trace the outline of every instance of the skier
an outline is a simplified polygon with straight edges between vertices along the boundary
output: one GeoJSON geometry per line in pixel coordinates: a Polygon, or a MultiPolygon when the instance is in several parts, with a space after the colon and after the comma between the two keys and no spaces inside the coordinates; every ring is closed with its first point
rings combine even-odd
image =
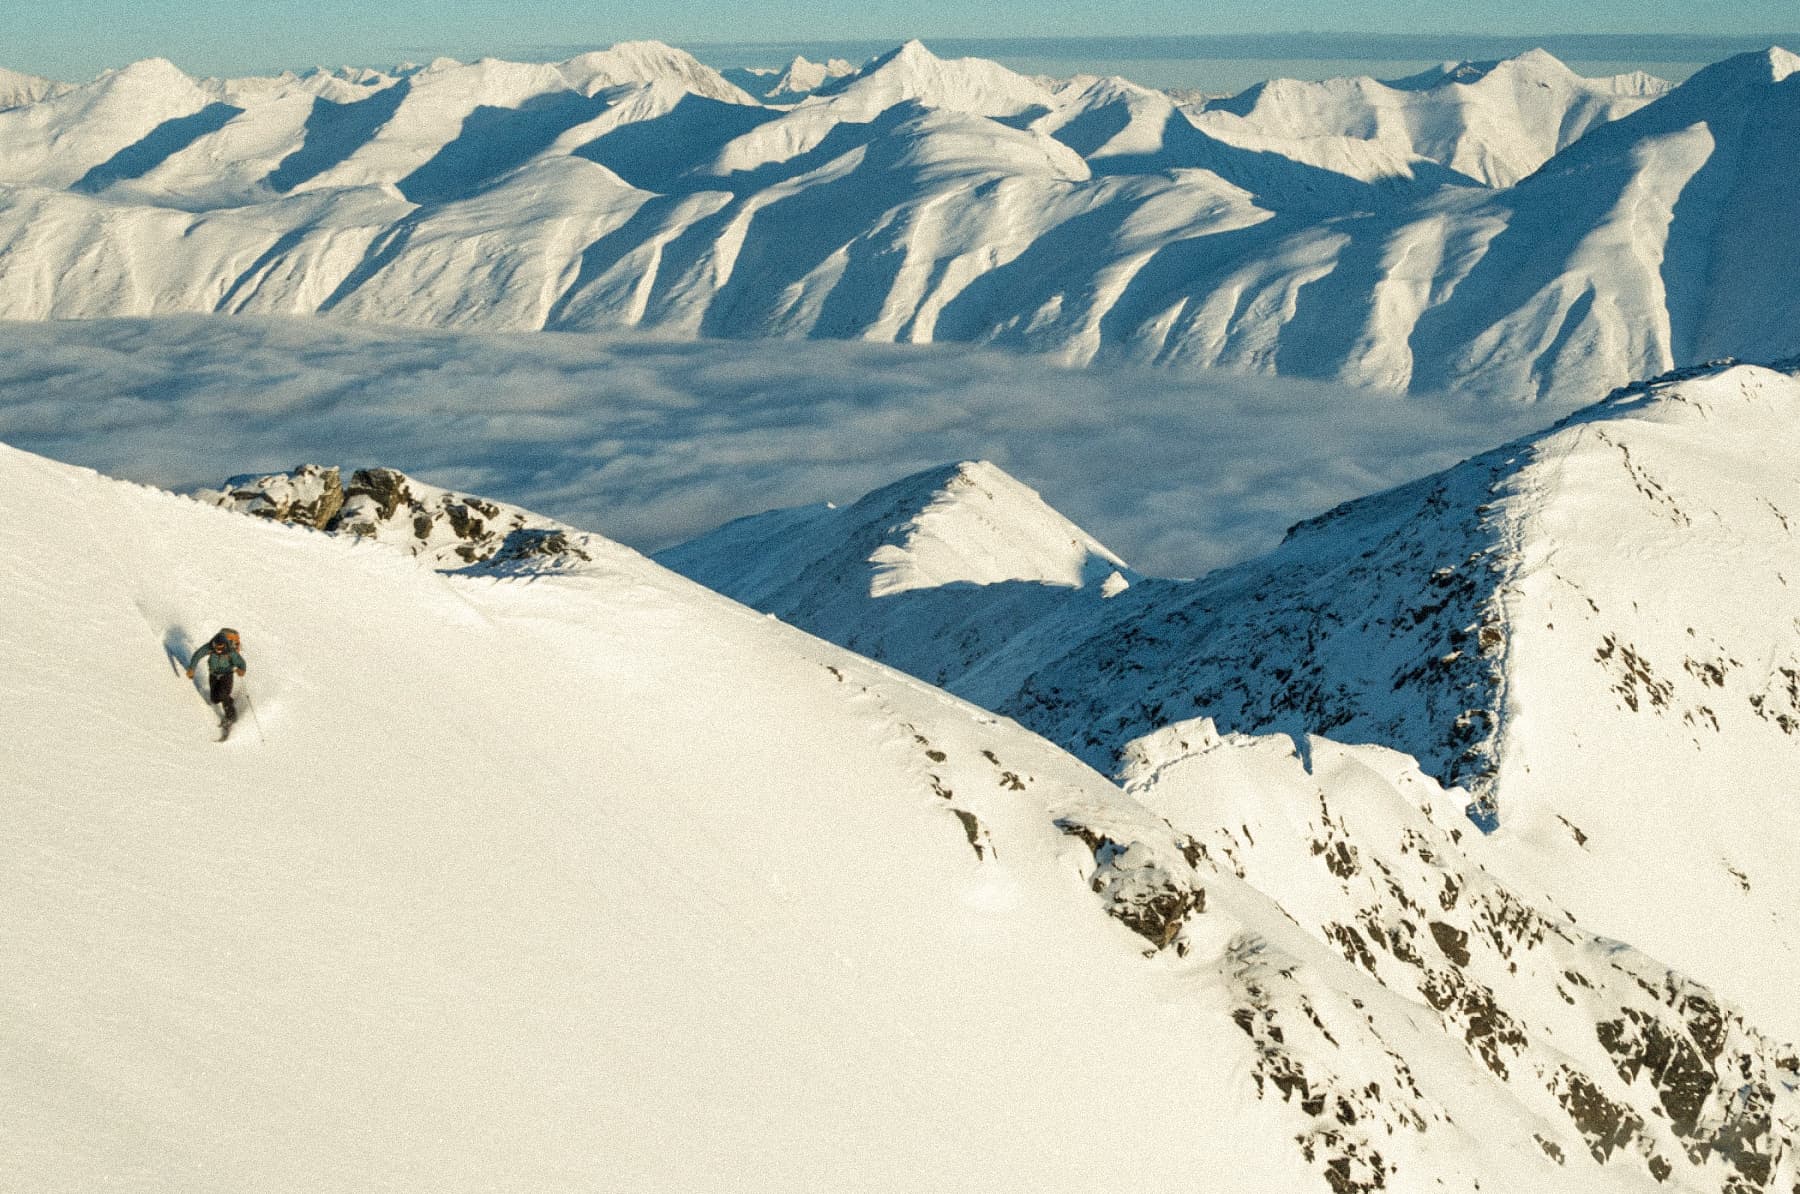
{"type": "Polygon", "coordinates": [[[234,674],[241,677],[246,671],[246,663],[238,649],[238,637],[235,631],[222,629],[208,642],[196,650],[191,658],[186,674],[191,680],[203,656],[207,659],[209,678],[209,700],[223,708],[221,727],[224,735],[228,736],[237,715],[232,693],[234,674]]]}

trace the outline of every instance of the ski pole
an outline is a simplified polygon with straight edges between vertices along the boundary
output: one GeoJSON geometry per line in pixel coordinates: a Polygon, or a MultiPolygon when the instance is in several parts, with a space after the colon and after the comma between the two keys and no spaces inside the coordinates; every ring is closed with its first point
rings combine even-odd
{"type": "Polygon", "coordinates": [[[243,691],[245,703],[250,710],[253,722],[258,732],[259,742],[266,744],[266,739],[260,725],[260,720],[250,693],[249,693],[246,685],[243,691]]]}

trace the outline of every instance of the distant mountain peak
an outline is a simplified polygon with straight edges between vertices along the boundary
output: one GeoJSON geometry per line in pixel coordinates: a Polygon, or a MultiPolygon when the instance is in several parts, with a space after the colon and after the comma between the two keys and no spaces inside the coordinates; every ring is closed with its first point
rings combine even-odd
{"type": "Polygon", "coordinates": [[[34,103],[70,89],[70,85],[50,79],[22,73],[0,67],[0,110],[34,103]]]}
{"type": "Polygon", "coordinates": [[[870,596],[880,597],[920,588],[935,588],[958,583],[987,584],[1022,581],[1079,587],[1125,565],[1122,560],[1047,504],[1038,493],[989,461],[974,459],[927,470],[869,496],[889,521],[889,533],[867,559],[874,567],[869,584],[870,596]]]}
{"type": "Polygon", "coordinates": [[[984,116],[1011,116],[1051,104],[1051,93],[1033,81],[995,62],[976,58],[942,59],[914,38],[872,59],[858,71],[826,82],[813,95],[830,96],[874,114],[904,100],[915,100],[927,105],[984,116]]]}

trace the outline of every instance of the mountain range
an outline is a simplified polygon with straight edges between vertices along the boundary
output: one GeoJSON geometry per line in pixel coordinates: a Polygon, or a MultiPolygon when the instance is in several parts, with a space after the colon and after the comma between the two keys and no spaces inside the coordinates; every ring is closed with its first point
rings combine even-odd
{"type": "Polygon", "coordinates": [[[798,62],[758,97],[669,46],[632,42],[556,64],[439,61],[419,67],[196,82],[162,60],[143,61],[75,87],[7,75],[0,94],[0,318],[55,319],[182,312],[313,314],[386,323],[489,329],[648,329],[663,335],[984,342],[1048,353],[1072,363],[1117,360],[1263,371],[1419,391],[1459,388],[1574,406],[1614,385],[1727,355],[1764,362],[1800,351],[1791,279],[1798,263],[1787,167],[1798,128],[1793,55],[1778,49],[1725,60],[1673,88],[1642,75],[1585,81],[1541,51],[1497,63],[1462,63],[1398,81],[1272,82],[1230,99],[1189,102],[1118,79],[1037,80],[979,59],[941,60],[914,41],[852,70],[798,62]]]}

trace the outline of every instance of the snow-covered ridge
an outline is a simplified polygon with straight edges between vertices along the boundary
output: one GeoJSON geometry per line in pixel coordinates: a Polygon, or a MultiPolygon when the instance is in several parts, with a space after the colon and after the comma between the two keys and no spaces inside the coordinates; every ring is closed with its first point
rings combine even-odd
{"type": "Polygon", "coordinates": [[[1629,114],[1667,92],[1671,85],[1641,73],[1602,79],[1583,79],[1545,51],[1538,50],[1496,63],[1447,63],[1437,70],[1386,83],[1366,78],[1342,78],[1316,83],[1276,79],[1229,99],[1211,101],[1189,108],[1198,127],[1234,145],[1279,153],[1331,169],[1361,172],[1366,177],[1415,174],[1422,163],[1434,164],[1488,187],[1506,187],[1524,178],[1592,128],[1629,114]]]}
{"type": "MultiPolygon", "coordinates": [[[[453,1190],[625,1176],[646,1188],[769,1189],[831,1185],[854,1147],[860,1186],[911,1190],[925,1166],[950,1190],[990,1188],[994,1166],[1040,1190],[1089,1188],[1092,1140],[1133,1137],[1136,1184],[1174,1192],[1227,1171],[1247,1193],[1440,1188],[1775,1191],[1792,1165],[1798,1060],[1728,1002],[1639,952],[1578,927],[1532,884],[1504,882],[1474,854],[1458,799],[1394,753],[1315,740],[1220,738],[1208,724],[1174,725],[1134,746],[1128,793],[1021,729],[723,600],[596,536],[583,569],[525,582],[437,572],[338,536],[299,533],[0,448],[0,581],[14,598],[0,630],[0,694],[17,747],[0,753],[0,789],[12,795],[0,898],[9,924],[0,994],[16,1010],[0,1039],[31,1083],[0,1083],[15,1163],[36,1189],[87,1189],[127,1174],[146,1189],[305,1189],[356,1171],[453,1190]],[[226,616],[244,631],[258,730],[214,746],[200,702],[166,662],[226,616]]],[[[316,469],[256,488],[309,520],[330,488],[316,469]]]]}
{"type": "Polygon", "coordinates": [[[0,319],[55,319],[186,311],[328,315],[387,323],[494,329],[653,329],[663,334],[989,342],[1052,354],[1073,363],[1115,359],[1284,373],[1420,391],[1462,386],[1571,404],[1583,395],[1718,355],[1767,360],[1795,352],[1793,198],[1779,163],[1797,128],[1785,50],[1730,60],[1667,92],[1646,79],[1582,80],[1542,52],[1398,82],[1270,83],[1236,99],[1194,107],[1118,79],[1050,86],[978,59],[940,60],[917,42],[763,103],[677,49],[634,42],[553,64],[443,61],[382,75],[324,72],[266,80],[194,81],[153,60],[0,112],[0,319]]]}
{"type": "Polygon", "coordinates": [[[34,104],[62,91],[69,89],[70,85],[39,77],[0,68],[0,110],[34,104]]]}
{"type": "MultiPolygon", "coordinates": [[[[1460,785],[1499,857],[1600,930],[1636,942],[1744,1001],[1792,1036],[1800,1022],[1761,982],[1772,970],[1800,983],[1800,888],[1783,859],[1800,833],[1785,796],[1800,766],[1800,610],[1800,474],[1783,463],[1800,457],[1800,377],[1756,367],[1727,365],[1689,371],[1623,390],[1549,429],[1398,489],[1353,502],[1296,526],[1278,551],[1187,583],[1140,578],[1111,600],[1017,600],[979,591],[886,608],[823,576],[757,603],[801,625],[886,659],[1022,722],[1104,768],[1156,727],[1205,715],[1225,731],[1317,734],[1405,750],[1442,783],[1460,785]],[[1757,945],[1712,931],[1723,905],[1757,945]],[[1692,847],[1700,825],[1709,845],[1692,847]]],[[[712,555],[705,538],[663,558],[679,567],[712,555]]]]}

